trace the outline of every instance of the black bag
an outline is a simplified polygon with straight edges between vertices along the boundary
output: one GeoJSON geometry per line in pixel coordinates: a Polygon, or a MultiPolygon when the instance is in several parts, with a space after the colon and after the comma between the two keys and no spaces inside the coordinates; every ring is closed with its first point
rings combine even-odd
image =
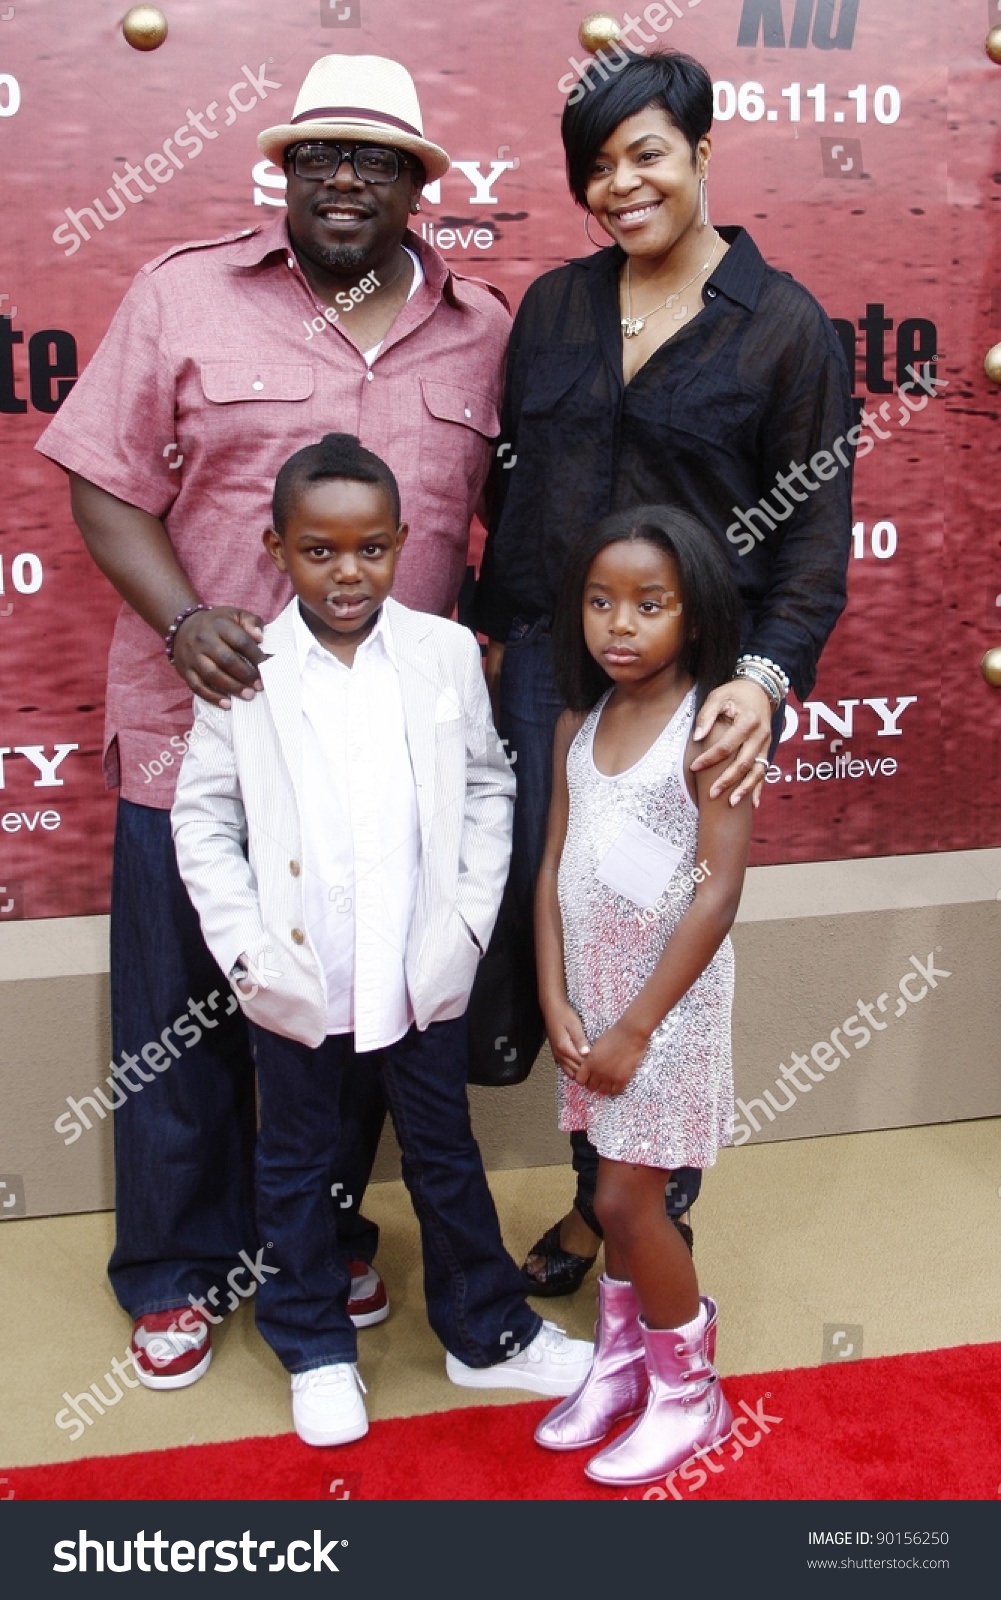
{"type": "Polygon", "coordinates": [[[469,1058],[468,1082],[475,1085],[502,1086],[524,1082],[545,1040],[545,1028],[538,1000],[533,931],[520,914],[509,883],[488,948],[479,964],[467,1011],[469,1058]]]}

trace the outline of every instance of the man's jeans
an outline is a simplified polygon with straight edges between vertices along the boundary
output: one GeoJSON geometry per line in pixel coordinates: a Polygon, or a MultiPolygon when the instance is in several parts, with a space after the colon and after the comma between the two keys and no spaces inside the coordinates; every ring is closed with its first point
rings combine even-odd
{"type": "MultiPolygon", "coordinates": [[[[463,1017],[409,1031],[398,1043],[368,1054],[376,1064],[403,1157],[402,1172],[420,1225],[428,1320],[445,1347],[470,1367],[492,1366],[532,1341],[542,1321],[527,1305],[519,1271],[503,1247],[497,1216],[470,1123],[466,1089],[467,1064],[466,1021],[463,1017]]],[[[252,1025],[250,1033],[258,1073],[260,1113],[257,1165],[257,1205],[260,1238],[269,1240],[268,1273],[256,1296],[257,1328],[292,1373],[356,1359],[356,1333],[346,1311],[349,1277],[338,1237],[338,1211],[351,1190],[337,1151],[344,1148],[340,1107],[342,1090],[365,1057],[355,1053],[352,1035],[331,1035],[316,1050],[252,1025]]]]}
{"type": "MultiPolygon", "coordinates": [[[[210,1310],[231,1301],[225,1278],[244,1250],[253,1257],[257,1238],[253,1204],[254,1076],[244,1020],[228,984],[204,944],[197,917],[178,872],[167,811],[119,801],[116,829],[111,917],[111,990],[114,1063],[127,1069],[119,1083],[114,1119],[117,1234],[108,1274],[120,1303],[132,1316],[185,1305],[190,1297],[207,1297],[210,1310]]],[[[348,1207],[337,1219],[347,1258],[374,1255],[378,1231],[348,1207]]],[[[353,1084],[344,1124],[367,1121],[368,1099],[382,1096],[374,1076],[362,1070],[353,1084]]],[[[360,1138],[348,1146],[366,1178],[375,1152],[360,1138]]],[[[363,1185],[352,1178],[352,1192],[360,1197],[363,1185]]]]}
{"type": "MultiPolygon", "coordinates": [[[[531,927],[534,891],[544,848],[552,781],[552,752],[556,721],[564,708],[554,684],[552,643],[545,618],[529,624],[516,621],[507,642],[502,665],[498,713],[499,731],[512,755],[517,783],[510,883],[531,927]]],[[[583,1130],[570,1135],[577,1182],[575,1206],[593,1232],[601,1234],[593,1209],[599,1158],[583,1130]]],[[[666,1203],[668,1215],[681,1216],[698,1196],[702,1175],[697,1169],[679,1168],[668,1186],[666,1203]]]]}

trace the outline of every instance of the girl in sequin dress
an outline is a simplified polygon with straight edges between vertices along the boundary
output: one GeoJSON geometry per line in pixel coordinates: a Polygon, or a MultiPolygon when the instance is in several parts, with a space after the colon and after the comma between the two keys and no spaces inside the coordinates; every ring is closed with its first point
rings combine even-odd
{"type": "Polygon", "coordinates": [[[677,1167],[708,1167],[731,1137],[733,1108],[730,1039],[734,957],[728,934],[737,909],[749,843],[752,807],[730,805],[715,769],[692,774],[694,717],[708,692],[729,679],[739,646],[739,602],[728,564],[713,535],[682,509],[648,506],[607,517],[570,552],[553,634],[558,683],[567,707],[555,737],[552,805],[537,898],[536,930],[541,1003],[558,1067],[560,1128],[586,1130],[600,1157],[596,1210],[606,1237],[594,1363],[581,1388],[540,1423],[535,1439],[546,1448],[562,1450],[597,1445],[618,1418],[641,1411],[638,1421],[586,1465],[589,1477],[615,1486],[649,1482],[729,1437],[733,1419],[713,1365],[717,1307],[699,1292],[692,1258],[664,1208],[665,1183],[677,1167]]]}

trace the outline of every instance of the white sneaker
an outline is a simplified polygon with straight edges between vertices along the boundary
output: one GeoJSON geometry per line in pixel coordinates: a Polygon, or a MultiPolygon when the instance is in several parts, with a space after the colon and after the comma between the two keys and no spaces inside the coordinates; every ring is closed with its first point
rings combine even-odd
{"type": "Polygon", "coordinates": [[[292,1405],[294,1426],[299,1437],[307,1444],[322,1447],[348,1443],[360,1439],[367,1433],[369,1425],[362,1394],[366,1391],[355,1366],[348,1363],[336,1363],[292,1375],[292,1405]]]}
{"type": "Polygon", "coordinates": [[[524,1350],[518,1351],[500,1363],[484,1368],[471,1368],[449,1352],[446,1356],[446,1374],[458,1386],[473,1388],[517,1388],[552,1397],[565,1397],[573,1393],[586,1377],[593,1359],[593,1345],[590,1341],[570,1339],[564,1331],[551,1322],[544,1321],[538,1334],[524,1350]]]}

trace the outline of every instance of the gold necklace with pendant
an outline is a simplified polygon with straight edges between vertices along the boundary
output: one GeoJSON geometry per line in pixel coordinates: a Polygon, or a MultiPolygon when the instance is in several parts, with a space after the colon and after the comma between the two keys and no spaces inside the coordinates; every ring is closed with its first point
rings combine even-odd
{"type": "MultiPolygon", "coordinates": [[[[659,306],[640,317],[634,317],[632,313],[630,272],[631,268],[631,260],[627,259],[625,281],[626,303],[627,314],[620,322],[625,338],[634,338],[642,332],[648,320],[669,306],[675,301],[710,268],[721,240],[720,235],[716,234],[712,252],[706,262],[686,284],[672,294],[659,306]]],[[[675,315],[675,320],[680,320],[687,312],[686,305],[675,315]]]]}

